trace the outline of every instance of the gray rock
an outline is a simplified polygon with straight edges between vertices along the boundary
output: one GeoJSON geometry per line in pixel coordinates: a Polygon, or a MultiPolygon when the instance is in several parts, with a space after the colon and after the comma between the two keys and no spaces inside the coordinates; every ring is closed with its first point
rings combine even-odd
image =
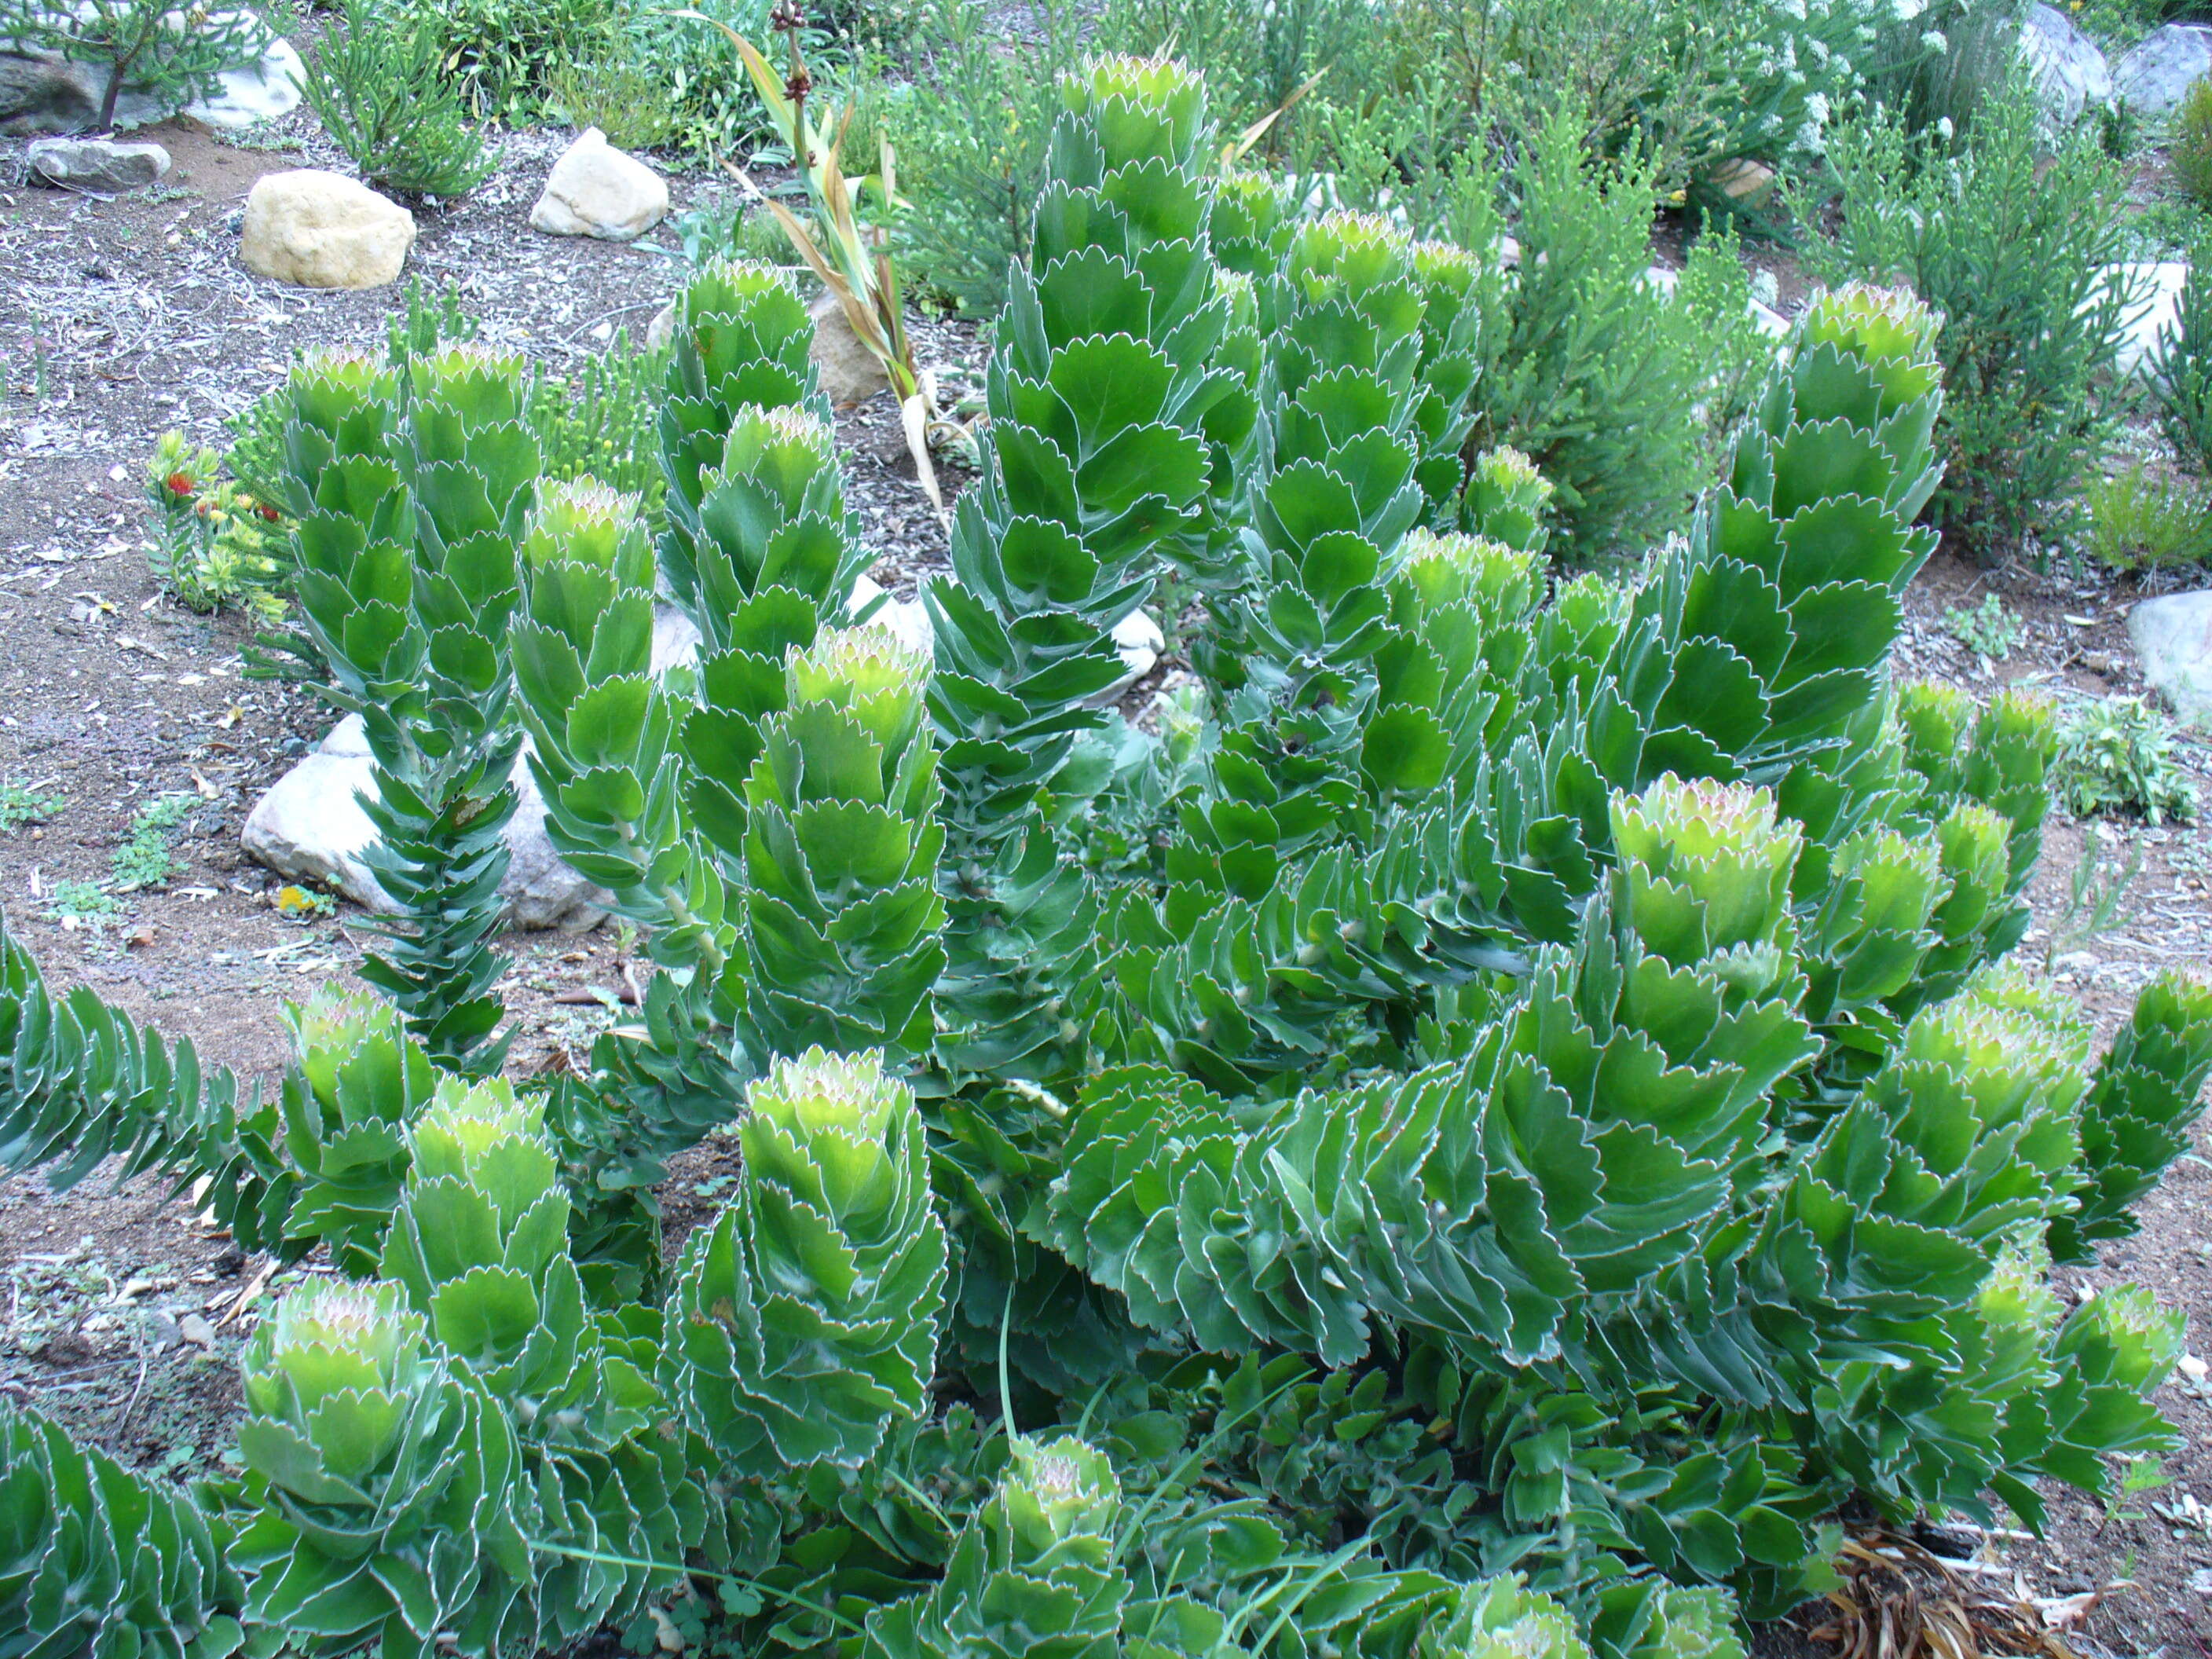
{"type": "Polygon", "coordinates": [[[82,131],[94,124],[99,110],[100,86],[81,67],[43,52],[0,49],[0,136],[15,137],[82,131]]]}
{"type": "Polygon", "coordinates": [[[2021,59],[2048,117],[2060,126],[2069,126],[2091,109],[2112,107],[2116,97],[2113,76],[2101,51],[2062,12],[2050,4],[2031,4],[2022,20],[2021,40],[2021,59]]]}
{"type": "Polygon", "coordinates": [[[2122,56],[2112,69],[2117,92],[2139,113],[2154,121],[2168,116],[2176,110],[2193,83],[2212,74],[2212,29],[2198,24],[2169,23],[2157,29],[2122,56]]]}
{"type": "MultiPolygon", "coordinates": [[[[394,909],[361,856],[376,834],[356,795],[374,793],[373,769],[360,717],[349,716],[337,726],[317,750],[302,759],[252,808],[240,835],[244,851],[281,876],[333,887],[364,908],[385,915],[394,909]]],[[[544,832],[545,807],[524,759],[515,768],[518,807],[505,832],[511,861],[501,889],[512,925],[531,930],[588,931],[604,919],[599,905],[606,896],[562,861],[544,832]]]]}
{"type": "Polygon", "coordinates": [[[2212,732],[2212,589],[2191,592],[2166,595],[2137,603],[2130,612],[2127,629],[2148,682],[2170,701],[2183,722],[2212,732]]]}
{"type": "Polygon", "coordinates": [[[55,137],[34,141],[28,148],[26,157],[33,174],[49,183],[73,190],[102,195],[118,195],[149,186],[165,176],[172,164],[168,152],[157,143],[55,137]]]}
{"type": "Polygon", "coordinates": [[[198,1314],[185,1314],[177,1322],[181,1340],[203,1348],[212,1349],[216,1341],[216,1328],[204,1316],[198,1314]]]}

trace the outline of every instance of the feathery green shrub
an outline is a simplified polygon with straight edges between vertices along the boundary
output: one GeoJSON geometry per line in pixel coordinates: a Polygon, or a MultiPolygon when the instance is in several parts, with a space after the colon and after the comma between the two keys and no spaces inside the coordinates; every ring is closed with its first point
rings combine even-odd
{"type": "MultiPolygon", "coordinates": [[[[2212,1060],[2212,987],[2165,975],[2101,1060],[2076,1012],[2016,965],[2056,739],[2046,705],[1893,684],[1902,592],[1929,552],[1942,385],[1930,315],[1906,296],[1861,288],[1815,297],[1689,524],[1634,574],[1546,584],[1541,475],[1503,451],[1465,465],[1482,313],[1477,256],[1219,177],[1203,88],[1172,62],[1103,58],[1062,82],[1048,182],[988,374],[981,470],[927,599],[932,659],[873,629],[851,602],[860,565],[794,295],[772,270],[710,262],[678,304],[656,434],[668,488],[660,535],[615,491],[547,482],[510,363],[449,346],[410,366],[314,359],[288,434],[304,586],[348,700],[383,699],[376,759],[427,811],[384,814],[381,862],[412,921],[390,1010],[332,997],[301,1009],[282,1099],[265,1108],[0,945],[0,1157],[78,1178],[110,1152],[210,1186],[241,1238],[292,1254],[325,1242],[340,1273],[289,1297],[247,1350],[242,1480],[196,1495],[222,1573],[211,1586],[166,1541],[143,1570],[174,1630],[237,1616],[247,1641],[386,1655],[562,1647],[600,1626],[750,1654],[1478,1654],[1497,1659],[1741,1659],[1741,1629],[1832,1584],[1840,1508],[2043,1516],[2043,1481],[2103,1491],[2111,1462],[2172,1443],[2148,1398],[2179,1355],[2180,1321],[2124,1286],[2067,1307],[2046,1273],[2112,1237],[2186,1139],[2212,1060]],[[556,1080],[470,1078],[498,1006],[459,872],[526,729],[554,842],[641,933],[654,970],[639,1012],[556,1080]],[[1193,596],[1195,683],[1150,734],[1094,706],[1120,672],[1112,633],[1171,572],[1193,596]],[[742,1168],[726,1203],[665,1263],[652,1190],[671,1157],[732,1124],[742,1168]],[[655,673],[649,645],[660,594],[700,628],[697,659],[655,673]]],[[[3,1485],[0,1617],[47,1629],[17,1560],[51,1553],[37,1492],[3,1485]]]]}
{"type": "Polygon", "coordinates": [[[344,30],[324,34],[309,51],[301,92],[323,126],[370,184],[411,195],[450,199],[465,195],[495,171],[498,156],[464,125],[461,94],[441,74],[442,52],[433,25],[424,18],[386,9],[386,0],[354,0],[346,8],[344,30]]]}
{"type": "MultiPolygon", "coordinates": [[[[1808,235],[1808,268],[1825,280],[1902,281],[1944,318],[1936,344],[1948,392],[1940,440],[1947,471],[1933,501],[1934,521],[1985,562],[2002,562],[2032,531],[2051,542],[2065,528],[2083,475],[2102,450],[2111,416],[2094,382],[2112,368],[2127,319],[2140,300],[2129,281],[2107,272],[2128,257],[2124,172],[2084,130],[2064,137],[2048,156],[2039,106],[2031,90],[2017,81],[1976,119],[1971,146],[1953,155],[1936,134],[1911,135],[1895,114],[1875,113],[1844,123],[1828,152],[1842,216],[1833,235],[1808,235]]],[[[1796,192],[1792,210],[1808,228],[1823,223],[1815,192],[1796,192]]]]}

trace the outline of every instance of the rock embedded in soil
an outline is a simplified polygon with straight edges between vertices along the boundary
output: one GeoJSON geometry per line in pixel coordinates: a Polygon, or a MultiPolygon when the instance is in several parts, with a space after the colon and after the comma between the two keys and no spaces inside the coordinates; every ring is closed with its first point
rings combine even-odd
{"type": "Polygon", "coordinates": [[[73,190],[104,195],[118,195],[152,185],[166,175],[171,167],[171,156],[162,146],[155,143],[58,137],[39,140],[29,145],[26,158],[32,174],[43,182],[73,190]]]}
{"type": "MultiPolygon", "coordinates": [[[[361,720],[350,714],[268,792],[249,814],[241,833],[241,846],[248,854],[282,877],[334,888],[365,908],[387,915],[395,910],[361,856],[376,832],[356,796],[374,792],[373,769],[361,720]]],[[[504,835],[511,861],[500,889],[511,925],[528,930],[588,931],[605,918],[599,904],[607,897],[562,860],[545,833],[545,805],[527,767],[528,739],[514,775],[519,804],[504,835]]]]}
{"type": "Polygon", "coordinates": [[[890,378],[880,360],[860,341],[836,295],[824,292],[808,308],[816,327],[811,353],[821,389],[834,405],[845,406],[861,403],[889,387],[890,378]]]}
{"type": "Polygon", "coordinates": [[[2102,52],[2061,10],[2047,3],[2036,3],[2029,7],[2021,24],[2021,58],[2045,112],[2060,127],[2071,125],[2088,110],[2111,108],[2116,102],[2115,80],[2102,52]]]}
{"type": "Polygon", "coordinates": [[[671,203],[666,183],[648,165],[610,145],[600,129],[591,126],[556,160],[530,216],[532,227],[551,234],[628,242],[653,228],[667,213],[671,203]]]}
{"type": "Polygon", "coordinates": [[[2120,58],[2113,66],[2113,77],[2118,91],[2137,113],[2154,121],[2174,112],[2194,82],[2212,75],[2212,28],[2196,24],[2168,23],[2153,32],[2120,58]]]}
{"type": "Polygon", "coordinates": [[[2129,613],[2127,627],[2146,680],[2168,700],[2183,722],[2212,733],[2212,589],[2158,597],[2137,603],[2129,613]]]}
{"type": "Polygon", "coordinates": [[[240,262],[257,275],[301,287],[355,290],[388,284],[398,279],[416,236],[416,221],[408,210],[355,180],[324,170],[296,169],[264,175],[254,184],[246,205],[240,252],[240,262]]]}

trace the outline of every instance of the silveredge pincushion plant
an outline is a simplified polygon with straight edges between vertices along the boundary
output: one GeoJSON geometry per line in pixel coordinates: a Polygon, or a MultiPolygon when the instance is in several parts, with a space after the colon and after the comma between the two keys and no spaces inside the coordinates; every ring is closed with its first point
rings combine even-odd
{"type": "MultiPolygon", "coordinates": [[[[2178,1322],[2125,1287],[2069,1307],[2048,1275],[2110,1237],[2186,1140],[2212,1061],[2212,991],[2183,975],[2154,982],[2107,1054],[2052,990],[2006,959],[2024,933],[2054,744],[2046,705],[1892,683],[1901,592],[1924,557],[1941,387],[1925,311],[1879,289],[1816,295],[1690,529],[1625,576],[1546,582],[1547,480],[1507,452],[1464,461],[1473,263],[1214,169],[1200,83],[1170,63],[1110,59],[1065,82],[1034,245],[993,356],[981,478],[962,504],[925,656],[851,614],[860,566],[793,296],[767,272],[709,266],[681,301],[658,432],[669,526],[656,547],[630,498],[529,475],[489,361],[309,364],[289,440],[304,573],[345,696],[380,702],[385,750],[450,805],[486,803],[526,730],[555,843],[645,938],[644,1005],[550,1085],[459,1076],[487,994],[474,911],[410,938],[408,1027],[336,998],[309,1005],[280,1103],[265,1107],[0,945],[0,1148],[9,1164],[201,1172],[242,1241],[290,1250],[325,1240],[342,1273],[288,1300],[248,1351],[243,1481],[198,1494],[232,1583],[179,1553],[142,1580],[179,1632],[239,1613],[248,1640],[395,1653],[563,1647],[601,1624],[744,1652],[1458,1654],[1558,1659],[1741,1659],[1741,1620],[1774,1617],[1832,1583],[1838,1512],[2041,1516],[2050,1482],[2101,1492],[2113,1461],[2168,1443],[2148,1396],[2179,1354],[2178,1322]],[[1153,732],[1087,705],[1119,672],[1110,630],[1170,573],[1184,586],[1194,664],[1153,732]],[[670,1269],[651,1193],[674,1156],[732,1122],[739,1169],[670,1269]],[[702,637],[696,659],[654,663],[661,593],[702,637]]],[[[61,1547],[33,1493],[0,1484],[0,1605],[20,1627],[52,1627],[16,1566],[61,1547]]]]}

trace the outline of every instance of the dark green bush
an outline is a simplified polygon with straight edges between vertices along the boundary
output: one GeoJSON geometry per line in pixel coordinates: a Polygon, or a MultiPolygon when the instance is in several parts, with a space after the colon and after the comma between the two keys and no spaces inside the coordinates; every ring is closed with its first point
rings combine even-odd
{"type": "Polygon", "coordinates": [[[1935,136],[1912,137],[1896,116],[1878,114],[1843,125],[1829,150],[1833,175],[1824,190],[1792,191],[1794,210],[1805,225],[1807,267],[1825,281],[1852,276],[1905,284],[1946,319],[1937,343],[1949,394],[1939,434],[1948,471],[1932,505],[1935,523],[1985,562],[2008,556],[2032,531],[2050,538],[2067,527],[2081,479],[2110,428],[2095,381],[2111,368],[2133,295],[2101,273],[2127,254],[2123,171],[2085,131],[2063,137],[2049,155],[2033,95],[2017,82],[1984,112],[1970,146],[1951,155],[1935,136]],[[1840,221],[1832,235],[1819,234],[1827,187],[1840,199],[1840,221]]]}

